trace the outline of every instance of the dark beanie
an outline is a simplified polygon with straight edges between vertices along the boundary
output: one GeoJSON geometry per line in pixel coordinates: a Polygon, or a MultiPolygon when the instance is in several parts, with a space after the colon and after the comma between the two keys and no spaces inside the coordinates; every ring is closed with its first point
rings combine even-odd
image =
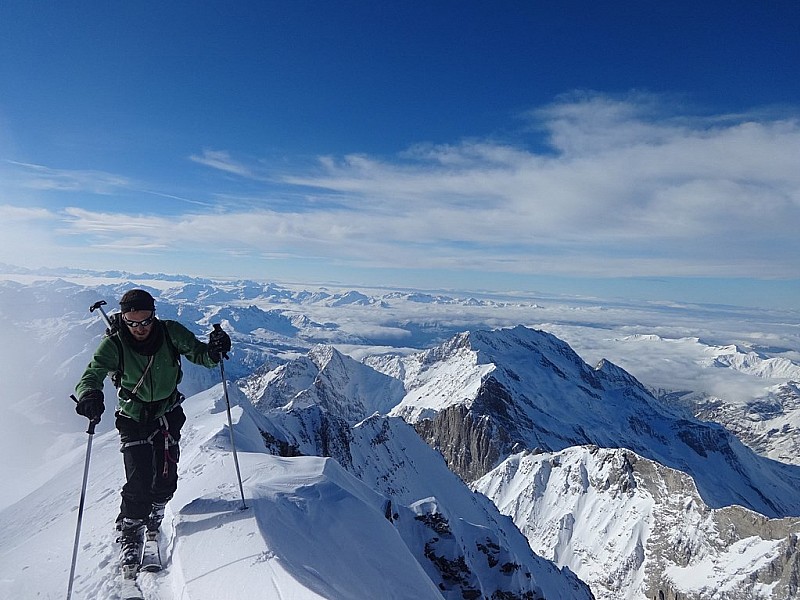
{"type": "Polygon", "coordinates": [[[155,311],[155,303],[153,298],[147,291],[140,289],[133,289],[126,292],[122,297],[120,301],[120,306],[122,314],[129,312],[142,310],[155,311]]]}

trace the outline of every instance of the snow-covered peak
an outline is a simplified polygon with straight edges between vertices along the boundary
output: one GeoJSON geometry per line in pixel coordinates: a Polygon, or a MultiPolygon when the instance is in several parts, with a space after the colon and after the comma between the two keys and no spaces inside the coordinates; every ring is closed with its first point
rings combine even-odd
{"type": "Polygon", "coordinates": [[[633,375],[606,359],[602,359],[594,369],[603,382],[607,384],[607,387],[612,387],[619,386],[637,388],[645,395],[649,394],[641,383],[633,375]]]}
{"type": "Polygon", "coordinates": [[[714,507],[740,503],[769,516],[800,515],[800,503],[794,490],[800,485],[800,471],[756,456],[719,425],[698,421],[656,400],[633,376],[606,360],[595,370],[588,366],[567,344],[550,334],[522,327],[460,334],[437,348],[405,358],[405,384],[408,393],[391,412],[417,424],[428,442],[443,451],[452,467],[468,480],[481,475],[518,447],[556,451],[575,445],[592,444],[612,448],[624,447],[670,467],[693,475],[705,501],[714,507]]]}
{"type": "Polygon", "coordinates": [[[473,488],[489,496],[503,512],[515,520],[536,552],[569,568],[590,584],[599,600],[641,600],[652,598],[684,598],[694,600],[711,597],[730,598],[793,598],[792,586],[800,565],[796,537],[800,527],[800,519],[771,520],[737,506],[713,510],[704,503],[690,477],[626,450],[583,446],[570,448],[556,453],[533,454],[528,452],[511,456],[497,468],[473,484],[473,488]],[[775,596],[760,595],[770,587],[775,596]]]}
{"type": "Polygon", "coordinates": [[[519,326],[510,329],[484,330],[460,333],[438,346],[404,359],[402,372],[407,393],[404,400],[391,412],[412,422],[428,418],[449,407],[460,405],[470,407],[484,381],[490,376],[502,382],[520,380],[520,372],[532,378],[577,378],[593,380],[592,371],[565,342],[545,332],[519,326]]]}
{"type": "Polygon", "coordinates": [[[766,379],[778,379],[782,378],[800,381],[800,366],[787,358],[779,357],[766,358],[754,351],[743,351],[733,344],[725,347],[710,348],[711,356],[710,360],[712,365],[716,367],[730,368],[747,374],[766,379]]]}
{"type": "MultiPolygon", "coordinates": [[[[513,328],[460,333],[441,345],[404,359],[402,372],[407,393],[401,403],[391,412],[412,422],[431,418],[440,411],[453,406],[471,407],[485,381],[490,377],[506,388],[512,388],[524,381],[536,381],[540,389],[567,387],[570,382],[579,382],[587,393],[601,385],[594,371],[564,342],[551,334],[521,326],[513,328]]],[[[614,366],[613,377],[620,378],[625,371],[614,366]]],[[[626,374],[632,383],[635,378],[626,374]]],[[[606,367],[606,374],[610,373],[610,367],[606,367]]]]}
{"type": "Polygon", "coordinates": [[[263,412],[273,409],[299,409],[311,406],[319,406],[328,412],[353,424],[376,412],[384,414],[397,403],[403,392],[402,382],[392,377],[383,374],[343,354],[330,345],[316,345],[306,355],[287,362],[273,371],[261,376],[261,382],[250,381],[249,387],[262,390],[253,400],[255,406],[263,412]]]}

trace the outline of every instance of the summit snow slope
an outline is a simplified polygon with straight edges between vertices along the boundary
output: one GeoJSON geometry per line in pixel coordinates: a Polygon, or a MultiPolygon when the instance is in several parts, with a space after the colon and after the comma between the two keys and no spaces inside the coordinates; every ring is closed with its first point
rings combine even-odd
{"type": "MultiPolygon", "coordinates": [[[[441,595],[382,511],[382,498],[339,467],[333,459],[316,457],[282,458],[268,455],[258,446],[259,432],[250,420],[241,418],[241,407],[233,407],[237,418],[236,432],[248,509],[242,510],[229,443],[220,386],[188,399],[185,405],[189,417],[185,428],[179,490],[169,505],[161,538],[166,570],[158,574],[143,574],[140,579],[147,598],[194,600],[259,597],[269,592],[276,597],[303,599],[333,598],[352,599],[374,598],[441,599],[441,595]]],[[[53,478],[35,492],[0,514],[0,598],[57,598],[66,593],[83,455],[75,450],[53,474],[53,478]]],[[[73,598],[114,599],[117,564],[112,532],[123,476],[116,432],[110,432],[95,439],[73,598]]]]}
{"type": "MultiPolygon", "coordinates": [[[[442,481],[443,463],[419,479],[402,474],[402,459],[395,467],[396,476],[407,483],[404,493],[387,496],[349,473],[333,458],[314,456],[277,457],[268,453],[262,436],[265,420],[236,389],[232,388],[234,429],[247,507],[243,508],[236,481],[222,390],[220,385],[185,400],[187,419],[181,444],[180,485],[168,508],[162,530],[162,552],[166,569],[160,573],[139,575],[147,600],[232,600],[265,596],[298,599],[461,599],[466,588],[489,597],[497,590],[522,589],[533,598],[571,600],[592,598],[587,588],[575,576],[534,555],[518,530],[485,499],[472,493],[454,475],[442,481]],[[418,488],[433,484],[442,498],[418,496],[418,488]],[[426,483],[423,477],[439,475],[440,482],[426,483]],[[496,514],[497,522],[487,521],[487,514],[496,514]]],[[[66,590],[84,453],[76,449],[54,467],[51,479],[27,497],[0,512],[0,598],[60,598],[66,590]]],[[[112,531],[123,475],[116,431],[98,435],[94,442],[73,598],[118,599],[116,551],[112,531]]],[[[375,432],[365,432],[355,465],[364,465],[365,482],[383,472],[380,453],[368,456],[375,432]]],[[[425,446],[405,424],[407,442],[425,446]]],[[[402,435],[394,448],[402,448],[402,435]]]]}

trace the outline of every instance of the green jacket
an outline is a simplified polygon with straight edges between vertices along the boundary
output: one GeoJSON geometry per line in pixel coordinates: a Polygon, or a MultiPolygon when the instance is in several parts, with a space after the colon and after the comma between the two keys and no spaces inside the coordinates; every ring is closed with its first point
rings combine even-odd
{"type": "MultiPolygon", "coordinates": [[[[127,336],[122,332],[112,334],[119,342],[107,336],[103,338],[74,390],[78,398],[90,390],[102,390],[105,377],[118,371],[121,363],[123,367],[120,382],[118,409],[124,415],[138,421],[157,418],[170,410],[177,400],[177,386],[182,378],[179,356],[174,356],[165,337],[153,356],[153,361],[148,371],[147,366],[151,357],[138,353],[133,349],[127,336]],[[130,399],[130,392],[135,390],[136,399],[130,399]],[[120,348],[124,354],[122,362],[119,354],[120,348]]],[[[193,333],[180,323],[170,320],[156,320],[155,326],[164,328],[176,352],[194,363],[211,368],[217,365],[208,355],[208,346],[197,339],[193,333]]]]}

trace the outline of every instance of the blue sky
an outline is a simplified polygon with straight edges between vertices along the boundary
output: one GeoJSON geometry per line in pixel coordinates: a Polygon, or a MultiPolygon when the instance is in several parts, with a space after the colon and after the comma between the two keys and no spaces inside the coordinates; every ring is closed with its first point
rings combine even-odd
{"type": "Polygon", "coordinates": [[[11,0],[0,6],[0,262],[30,267],[62,266],[294,281],[438,288],[511,290],[796,308],[800,295],[800,4],[793,0],[758,2],[491,2],[453,1],[119,2],[35,3],[11,0]]]}

